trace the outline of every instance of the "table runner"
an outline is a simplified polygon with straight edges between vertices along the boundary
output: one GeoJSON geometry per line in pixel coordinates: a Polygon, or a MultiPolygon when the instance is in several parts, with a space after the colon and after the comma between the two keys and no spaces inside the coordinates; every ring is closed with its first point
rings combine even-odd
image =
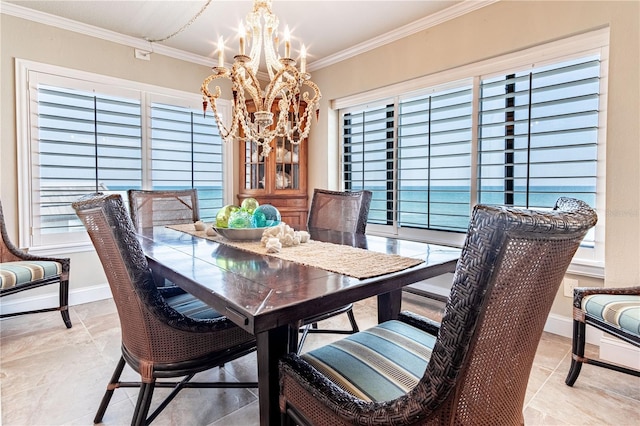
{"type": "Polygon", "coordinates": [[[359,248],[343,245],[311,240],[298,246],[288,247],[283,247],[279,253],[267,253],[266,248],[262,246],[261,241],[230,241],[219,235],[208,236],[205,231],[196,231],[194,224],[183,224],[179,225],[165,225],[169,228],[186,233],[194,236],[207,239],[243,250],[262,255],[266,255],[297,263],[322,269],[360,279],[365,279],[403,270],[424,262],[424,259],[416,259],[393,254],[380,253],[359,248]]]}

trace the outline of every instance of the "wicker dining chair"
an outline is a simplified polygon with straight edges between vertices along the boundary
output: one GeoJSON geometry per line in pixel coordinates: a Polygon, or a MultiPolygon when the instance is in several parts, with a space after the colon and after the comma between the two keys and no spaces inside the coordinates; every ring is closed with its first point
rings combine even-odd
{"type": "Polygon", "coordinates": [[[135,190],[131,189],[127,191],[129,205],[129,209],[133,224],[138,233],[145,228],[151,228],[155,226],[174,224],[194,223],[200,219],[199,212],[198,194],[196,189],[158,190],[135,190]]]}
{"type": "MultiPolygon", "coordinates": [[[[307,224],[309,230],[313,229],[332,230],[357,234],[365,234],[368,214],[372,196],[372,192],[367,190],[347,192],[333,191],[315,188],[310,207],[307,224]]],[[[298,351],[300,352],[308,334],[308,333],[351,334],[360,331],[353,312],[353,304],[348,304],[330,312],[324,313],[304,320],[301,328],[302,332],[299,340],[298,351]],[[319,329],[316,323],[343,313],[347,314],[352,330],[319,329]]]]}
{"type": "Polygon", "coordinates": [[[189,387],[208,388],[218,387],[229,388],[257,387],[257,383],[224,382],[220,383],[189,382],[196,373],[222,365],[255,350],[255,340],[253,336],[235,325],[225,317],[210,309],[206,312],[198,312],[197,317],[190,314],[190,307],[163,294],[162,289],[157,287],[150,269],[120,195],[92,194],[71,204],[85,226],[101,261],[111,289],[120,320],[122,339],[122,355],[117,365],[95,417],[94,423],[101,422],[115,389],[121,387],[140,387],[132,423],[136,425],[148,424],[162,411],[181,389],[189,387]],[[160,403],[152,414],[147,417],[155,387],[174,387],[173,391],[160,403]],[[140,375],[141,382],[120,382],[120,376],[126,364],[140,375]],[[180,377],[180,381],[170,382],[156,380],[180,377]]]}
{"type": "MultiPolygon", "coordinates": [[[[190,223],[194,223],[200,220],[198,193],[196,189],[156,190],[138,190],[131,189],[127,190],[129,211],[136,233],[143,233],[147,230],[151,230],[155,226],[172,225],[190,223]]],[[[160,279],[156,276],[156,283],[161,287],[174,287],[175,294],[184,294],[184,303],[199,303],[198,299],[182,291],[167,279],[160,279]]]]}
{"type": "Polygon", "coordinates": [[[70,258],[47,257],[34,255],[18,248],[9,239],[2,208],[2,204],[0,201],[0,297],[6,296],[48,285],[59,284],[59,306],[47,308],[1,314],[0,318],[9,317],[26,314],[54,311],[60,311],[64,323],[67,328],[71,329],[72,325],[69,314],[68,303],[70,258]]]}
{"type": "Polygon", "coordinates": [[[573,330],[571,367],[564,382],[569,386],[573,386],[579,375],[583,364],[589,364],[640,377],[640,370],[585,356],[586,330],[587,325],[613,336],[636,347],[640,347],[640,286],[632,287],[608,288],[597,288],[579,287],[574,289],[573,310],[573,330]]]}
{"type": "Polygon", "coordinates": [[[300,425],[412,425],[439,424],[507,425],[524,424],[522,411],[529,374],[546,319],[568,265],[587,231],[596,224],[597,216],[589,206],[579,200],[560,198],[553,211],[539,211],[478,205],[474,209],[441,324],[405,311],[399,317],[303,355],[289,354],[280,361],[280,404],[284,424],[292,419],[300,425]]]}

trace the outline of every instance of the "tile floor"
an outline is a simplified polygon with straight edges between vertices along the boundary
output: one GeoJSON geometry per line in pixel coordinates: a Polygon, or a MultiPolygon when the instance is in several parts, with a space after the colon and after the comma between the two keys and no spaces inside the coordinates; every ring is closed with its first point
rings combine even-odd
{"type": "MultiPolygon", "coordinates": [[[[65,328],[58,312],[15,317],[0,322],[0,425],[90,425],[120,353],[119,321],[112,299],[71,307],[72,330],[65,328]]],[[[640,425],[640,379],[593,366],[585,366],[573,389],[563,384],[570,362],[570,339],[545,333],[540,343],[530,378],[524,409],[525,423],[531,425],[640,425]]],[[[257,390],[235,389],[188,389],[181,392],[153,423],[159,425],[175,425],[248,426],[258,424],[257,390]]],[[[126,425],[130,423],[137,393],[137,389],[118,389],[115,393],[103,421],[105,425],[126,425]]],[[[209,378],[223,378],[227,380],[256,380],[255,353],[218,369],[200,374],[209,378]]],[[[414,295],[405,294],[403,307],[438,319],[443,305],[414,295]]],[[[376,316],[376,304],[374,298],[356,304],[355,313],[361,329],[374,325],[376,316]]],[[[304,348],[308,350],[340,336],[310,335],[304,348]]],[[[348,324],[345,315],[329,320],[335,326],[348,324]]],[[[124,372],[133,381],[136,377],[130,369],[124,372]]],[[[167,389],[156,389],[157,394],[167,393],[167,389]]]]}

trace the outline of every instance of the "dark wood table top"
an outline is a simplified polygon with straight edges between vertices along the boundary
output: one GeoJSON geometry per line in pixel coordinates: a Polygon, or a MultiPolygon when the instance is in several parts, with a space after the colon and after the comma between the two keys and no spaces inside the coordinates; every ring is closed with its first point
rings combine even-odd
{"type": "Polygon", "coordinates": [[[379,322],[396,317],[400,309],[402,287],[429,278],[454,270],[460,253],[460,249],[424,243],[369,235],[360,235],[313,229],[310,234],[314,240],[343,244],[378,252],[420,259],[425,262],[401,271],[366,279],[358,279],[337,273],[239,249],[219,242],[197,237],[164,226],[142,231],[139,239],[152,268],[160,271],[172,281],[199,298],[258,338],[258,366],[261,424],[276,424],[279,419],[278,402],[277,359],[290,350],[295,350],[298,323],[302,320],[372,296],[378,296],[379,322]]]}

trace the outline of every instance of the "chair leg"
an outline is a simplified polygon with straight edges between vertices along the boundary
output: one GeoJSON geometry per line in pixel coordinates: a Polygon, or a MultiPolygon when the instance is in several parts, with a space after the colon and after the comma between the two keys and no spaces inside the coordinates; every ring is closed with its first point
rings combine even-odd
{"type": "Polygon", "coordinates": [[[69,284],[68,279],[60,282],[59,294],[59,298],[62,318],[67,328],[71,328],[72,324],[70,320],[68,306],[68,296],[69,284]]]}
{"type": "Polygon", "coordinates": [[[155,387],[155,378],[154,381],[150,383],[141,383],[141,385],[131,425],[134,426],[142,426],[147,424],[147,415],[150,407],[154,389],[155,387]]]}
{"type": "Polygon", "coordinates": [[[348,317],[352,328],[354,333],[355,333],[359,332],[359,328],[355,319],[353,309],[349,309],[347,312],[348,317]]]}
{"type": "Polygon", "coordinates": [[[121,374],[123,370],[125,365],[125,359],[121,356],[119,361],[107,387],[107,388],[97,412],[94,418],[94,424],[101,423],[105,412],[108,405],[115,389],[116,388],[121,374]]]}
{"type": "Polygon", "coordinates": [[[586,326],[584,322],[574,320],[573,325],[572,353],[572,357],[570,369],[565,381],[568,386],[573,386],[580,373],[583,362],[586,336],[586,326]]]}
{"type": "Polygon", "coordinates": [[[299,339],[296,353],[299,355],[309,332],[309,328],[313,326],[310,324],[308,324],[302,327],[302,335],[299,339]]]}
{"type": "Polygon", "coordinates": [[[194,376],[196,374],[194,373],[188,375],[179,382],[176,385],[172,391],[162,402],[146,420],[147,424],[150,424],[166,407],[194,376]]]}

